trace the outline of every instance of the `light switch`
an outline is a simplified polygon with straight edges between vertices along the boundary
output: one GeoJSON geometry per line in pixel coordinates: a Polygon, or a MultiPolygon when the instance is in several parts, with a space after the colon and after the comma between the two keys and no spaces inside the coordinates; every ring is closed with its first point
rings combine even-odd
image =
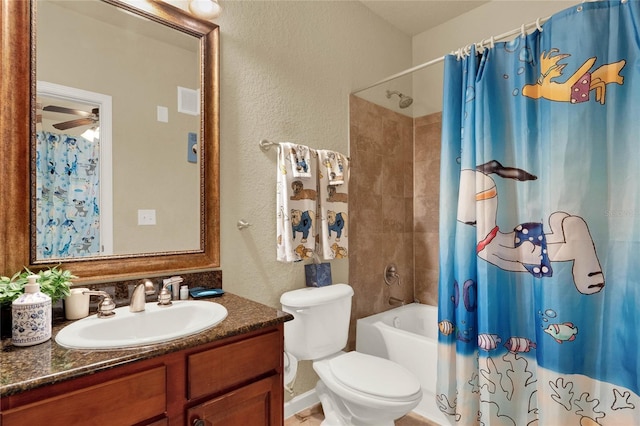
{"type": "Polygon", "coordinates": [[[156,225],[156,210],[154,209],[148,209],[144,210],[138,210],[138,225],[156,225]]]}
{"type": "Polygon", "coordinates": [[[193,163],[197,163],[197,134],[192,132],[191,131],[188,135],[187,154],[187,158],[188,162],[193,163]]]}
{"type": "Polygon", "coordinates": [[[157,121],[162,122],[168,122],[168,108],[163,106],[157,106],[157,121]]]}

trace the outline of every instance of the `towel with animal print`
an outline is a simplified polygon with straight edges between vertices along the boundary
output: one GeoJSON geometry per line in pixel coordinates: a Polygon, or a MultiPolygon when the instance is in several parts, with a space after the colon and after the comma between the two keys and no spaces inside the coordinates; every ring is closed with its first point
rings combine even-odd
{"type": "Polygon", "coordinates": [[[349,161],[347,157],[341,153],[328,150],[317,150],[319,166],[318,176],[319,184],[319,204],[320,227],[319,235],[320,241],[319,254],[325,259],[348,258],[348,183],[349,161]]]}
{"type": "Polygon", "coordinates": [[[276,209],[277,227],[277,260],[283,262],[295,262],[311,258],[315,249],[317,232],[316,220],[317,202],[317,155],[315,150],[305,146],[285,142],[278,145],[276,209]],[[292,151],[309,153],[308,159],[304,159],[304,167],[296,156],[292,155],[292,151]],[[304,168],[305,176],[301,176],[300,167],[304,168]]]}

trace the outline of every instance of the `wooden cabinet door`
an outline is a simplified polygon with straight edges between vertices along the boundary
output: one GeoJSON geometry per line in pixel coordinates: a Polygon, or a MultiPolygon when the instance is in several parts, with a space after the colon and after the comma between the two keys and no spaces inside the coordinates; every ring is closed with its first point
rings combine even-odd
{"type": "Polygon", "coordinates": [[[166,409],[166,367],[162,365],[148,370],[100,383],[50,398],[39,400],[4,411],[0,415],[0,425],[6,426],[45,425],[49,426],[120,425],[132,425],[162,415],[166,409]]]}
{"type": "Polygon", "coordinates": [[[280,377],[276,375],[255,382],[187,410],[188,426],[280,426],[283,421],[281,411],[281,398],[277,397],[277,392],[281,391],[280,377]]]}

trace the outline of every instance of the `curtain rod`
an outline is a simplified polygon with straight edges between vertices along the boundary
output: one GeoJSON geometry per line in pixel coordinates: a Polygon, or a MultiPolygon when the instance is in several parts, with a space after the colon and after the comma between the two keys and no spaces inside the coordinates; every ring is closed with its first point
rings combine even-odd
{"type": "MultiPolygon", "coordinates": [[[[488,39],[484,39],[478,43],[470,44],[456,51],[452,51],[451,54],[461,57],[469,54],[471,46],[475,44],[478,49],[487,46],[493,47],[494,42],[510,37],[517,34],[526,35],[526,30],[536,26],[539,31],[542,31],[541,25],[548,20],[550,16],[543,18],[539,18],[535,21],[526,25],[524,24],[520,27],[496,36],[493,36],[488,39]]],[[[402,77],[440,62],[444,61],[446,55],[445,55],[405,70],[396,74],[392,75],[381,80],[352,92],[352,94],[356,94],[360,92],[388,82],[397,78],[402,77]]]]}

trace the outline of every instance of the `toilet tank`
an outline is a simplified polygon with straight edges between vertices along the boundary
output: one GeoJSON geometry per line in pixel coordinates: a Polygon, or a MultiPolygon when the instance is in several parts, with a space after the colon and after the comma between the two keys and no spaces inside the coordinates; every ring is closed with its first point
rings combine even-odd
{"type": "Polygon", "coordinates": [[[346,346],[348,336],[351,306],[351,301],[353,294],[352,288],[346,284],[334,284],[323,287],[309,287],[284,293],[280,299],[283,311],[290,313],[294,316],[294,320],[285,323],[284,328],[285,351],[290,353],[300,360],[312,360],[319,359],[338,352],[346,346]]]}

